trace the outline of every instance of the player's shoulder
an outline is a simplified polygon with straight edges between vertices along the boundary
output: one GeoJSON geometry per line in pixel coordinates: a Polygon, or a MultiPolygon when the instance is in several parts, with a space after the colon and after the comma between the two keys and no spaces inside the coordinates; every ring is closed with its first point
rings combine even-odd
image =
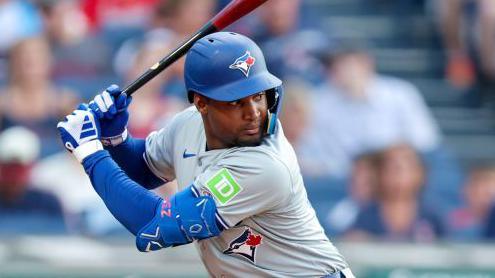
{"type": "Polygon", "coordinates": [[[194,128],[202,123],[200,114],[199,113],[195,106],[191,106],[173,116],[170,120],[166,121],[160,131],[167,131],[167,133],[175,134],[181,130],[188,128],[194,128]]]}
{"type": "Polygon", "coordinates": [[[249,147],[233,148],[226,153],[219,162],[221,167],[237,173],[241,176],[251,177],[261,182],[280,185],[291,185],[291,177],[289,167],[277,153],[263,145],[255,147],[249,147]]]}
{"type": "Polygon", "coordinates": [[[179,124],[179,125],[187,122],[196,120],[200,119],[200,114],[196,107],[193,105],[176,114],[171,120],[171,124],[179,124]]]}
{"type": "MultiPolygon", "coordinates": [[[[178,113],[172,118],[163,124],[163,126],[159,129],[150,133],[147,137],[147,150],[151,149],[155,146],[161,148],[166,145],[172,146],[178,140],[182,140],[188,137],[186,133],[190,133],[195,130],[199,131],[202,124],[201,118],[195,106],[192,106],[178,113]]],[[[191,135],[189,138],[193,138],[191,135]]]]}
{"type": "Polygon", "coordinates": [[[254,196],[258,196],[261,199],[269,198],[275,194],[278,200],[273,201],[274,206],[279,204],[286,203],[294,193],[293,188],[293,181],[291,176],[289,170],[283,162],[271,153],[265,151],[260,145],[259,147],[252,147],[232,148],[218,161],[214,167],[214,171],[206,184],[223,179],[224,180],[235,181],[241,191],[240,198],[246,198],[250,199],[254,196]]]}

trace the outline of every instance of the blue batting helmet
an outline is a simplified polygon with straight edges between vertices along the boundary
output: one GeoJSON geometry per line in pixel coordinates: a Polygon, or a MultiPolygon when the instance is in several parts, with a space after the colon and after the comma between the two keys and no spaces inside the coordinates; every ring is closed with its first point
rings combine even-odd
{"type": "Polygon", "coordinates": [[[275,129],[278,112],[282,96],[282,81],[273,75],[267,70],[264,57],[259,47],[250,39],[242,35],[231,32],[217,32],[198,40],[188,52],[185,63],[185,83],[189,101],[193,103],[193,94],[196,93],[218,101],[234,101],[266,90],[270,117],[267,129],[268,134],[272,134],[275,129]]]}

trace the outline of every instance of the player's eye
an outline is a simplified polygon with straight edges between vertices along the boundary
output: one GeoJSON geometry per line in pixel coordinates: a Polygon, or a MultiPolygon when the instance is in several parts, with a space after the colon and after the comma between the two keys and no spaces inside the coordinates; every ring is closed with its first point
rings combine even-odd
{"type": "Polygon", "coordinates": [[[262,100],[264,95],[265,95],[265,92],[260,92],[262,93],[259,93],[254,96],[254,100],[256,101],[260,101],[262,100]]]}
{"type": "Polygon", "coordinates": [[[238,106],[240,102],[238,100],[234,101],[228,102],[229,105],[234,106],[238,106]]]}

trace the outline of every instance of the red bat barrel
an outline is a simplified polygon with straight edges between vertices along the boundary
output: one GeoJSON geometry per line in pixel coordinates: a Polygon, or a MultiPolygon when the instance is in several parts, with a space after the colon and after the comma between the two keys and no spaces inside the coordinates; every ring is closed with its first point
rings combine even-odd
{"type": "Polygon", "coordinates": [[[267,1],[268,0],[235,0],[230,3],[220,12],[214,17],[211,21],[218,31],[223,29],[244,16],[252,11],[267,1]]]}

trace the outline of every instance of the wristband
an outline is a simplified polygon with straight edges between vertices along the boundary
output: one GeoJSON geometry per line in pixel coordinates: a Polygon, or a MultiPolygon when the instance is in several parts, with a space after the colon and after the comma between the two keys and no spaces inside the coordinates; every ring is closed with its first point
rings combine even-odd
{"type": "Polygon", "coordinates": [[[88,156],[100,150],[103,150],[103,146],[101,142],[98,140],[93,140],[78,146],[77,148],[73,150],[73,153],[77,160],[81,163],[88,156]]]}
{"type": "Polygon", "coordinates": [[[114,147],[120,144],[126,140],[128,136],[128,134],[127,127],[123,132],[122,134],[116,136],[110,137],[105,137],[100,139],[102,144],[105,146],[110,146],[114,147]]]}

